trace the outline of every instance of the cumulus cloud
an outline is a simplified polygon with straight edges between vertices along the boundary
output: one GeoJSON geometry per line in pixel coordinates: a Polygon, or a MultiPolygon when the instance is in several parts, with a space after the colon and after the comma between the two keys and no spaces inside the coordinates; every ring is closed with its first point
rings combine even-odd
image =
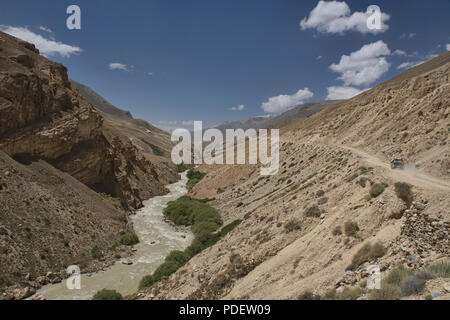
{"type": "Polygon", "coordinates": [[[449,51],[450,51],[450,43],[448,44],[446,44],[446,50],[449,51]]]}
{"type": "Polygon", "coordinates": [[[365,45],[360,49],[348,55],[342,55],[339,63],[330,65],[330,69],[333,71],[341,74],[338,79],[343,80],[346,86],[353,85],[369,85],[378,79],[389,70],[390,66],[385,57],[391,53],[386,43],[381,40],[365,45]]]}
{"type": "Polygon", "coordinates": [[[328,94],[326,98],[326,100],[340,100],[349,99],[369,89],[365,89],[361,90],[353,87],[339,86],[332,86],[327,88],[328,92],[328,94]]]}
{"type": "Polygon", "coordinates": [[[407,56],[407,53],[405,51],[398,49],[396,50],[391,54],[395,55],[402,56],[407,56]]]}
{"type": "Polygon", "coordinates": [[[242,105],[240,105],[236,107],[232,107],[231,110],[234,111],[241,111],[245,109],[245,106],[241,104],[242,105]]]}
{"type": "Polygon", "coordinates": [[[82,52],[82,49],[76,46],[68,45],[63,43],[48,39],[27,29],[23,27],[16,27],[10,26],[0,25],[0,30],[15,37],[19,38],[23,40],[31,43],[35,45],[37,49],[39,49],[42,55],[47,56],[54,56],[59,55],[63,57],[69,57],[73,54],[76,54],[82,52]]]}
{"type": "Polygon", "coordinates": [[[305,100],[312,98],[314,94],[308,88],[304,88],[299,90],[298,92],[292,95],[281,95],[269,98],[269,100],[261,105],[261,107],[265,112],[270,113],[278,113],[283,112],[291,108],[304,103],[305,100]]]}
{"type": "Polygon", "coordinates": [[[314,29],[322,33],[327,33],[342,34],[348,31],[354,31],[362,33],[371,33],[375,34],[387,31],[389,27],[385,23],[391,17],[387,14],[382,12],[380,16],[381,24],[380,29],[369,29],[367,26],[367,20],[371,14],[364,12],[354,12],[352,15],[350,9],[346,2],[332,1],[323,1],[321,0],[313,10],[309,14],[309,16],[301,20],[300,24],[301,30],[314,29]]]}
{"type": "Polygon", "coordinates": [[[116,63],[110,63],[109,65],[109,69],[112,70],[119,70],[127,72],[129,71],[129,69],[126,64],[121,64],[123,63],[114,62],[116,63]]]}

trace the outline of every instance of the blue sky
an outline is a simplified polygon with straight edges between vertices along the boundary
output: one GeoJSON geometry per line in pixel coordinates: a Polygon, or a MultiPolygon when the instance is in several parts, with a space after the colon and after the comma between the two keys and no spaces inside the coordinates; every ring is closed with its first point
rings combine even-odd
{"type": "Polygon", "coordinates": [[[155,1],[130,0],[126,1],[30,1],[16,0],[0,3],[0,30],[37,40],[46,56],[67,66],[71,78],[89,86],[115,105],[131,111],[133,115],[165,128],[182,126],[192,120],[203,120],[207,126],[222,122],[281,112],[299,103],[330,98],[345,98],[377,85],[413,65],[445,52],[450,44],[450,0],[420,1],[368,1],[364,0],[326,3],[293,0],[273,1],[260,0],[220,1],[213,0],[155,1]],[[365,30],[359,19],[371,4],[379,5],[382,13],[382,29],[375,31],[365,30]],[[68,30],[66,26],[66,7],[76,3],[81,9],[81,30],[68,30]]]}

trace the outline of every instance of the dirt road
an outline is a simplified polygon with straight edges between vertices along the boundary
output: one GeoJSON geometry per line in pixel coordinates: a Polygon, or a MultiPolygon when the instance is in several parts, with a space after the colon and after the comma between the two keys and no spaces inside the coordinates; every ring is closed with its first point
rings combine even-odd
{"type": "Polygon", "coordinates": [[[419,188],[425,189],[440,190],[450,192],[450,181],[441,179],[428,175],[425,173],[421,172],[414,167],[407,165],[404,170],[392,170],[389,163],[380,159],[361,150],[346,146],[339,145],[336,147],[340,147],[344,149],[349,150],[360,157],[365,162],[369,165],[375,167],[383,168],[388,172],[388,176],[393,179],[399,182],[406,182],[419,188]]]}

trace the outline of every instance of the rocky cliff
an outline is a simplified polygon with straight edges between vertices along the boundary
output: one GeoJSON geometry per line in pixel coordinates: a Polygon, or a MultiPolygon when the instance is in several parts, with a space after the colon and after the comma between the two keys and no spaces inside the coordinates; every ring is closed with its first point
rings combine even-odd
{"type": "Polygon", "coordinates": [[[103,118],[72,86],[64,66],[42,57],[34,46],[2,33],[0,33],[0,149],[21,162],[28,162],[34,159],[43,159],[57,168],[71,175],[88,186],[98,191],[104,192],[121,199],[123,206],[127,208],[139,208],[144,200],[153,195],[163,194],[167,191],[160,181],[153,164],[145,158],[125,136],[112,132],[105,133],[103,118]]]}

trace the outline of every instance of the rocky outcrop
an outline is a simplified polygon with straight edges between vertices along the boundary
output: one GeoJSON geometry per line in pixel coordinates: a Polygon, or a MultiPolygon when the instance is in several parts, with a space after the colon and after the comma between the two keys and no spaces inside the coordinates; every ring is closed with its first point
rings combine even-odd
{"type": "Polygon", "coordinates": [[[40,56],[38,51],[34,46],[2,33],[0,33],[0,119],[0,148],[19,162],[25,163],[38,159],[43,159],[59,169],[71,175],[93,189],[104,192],[121,199],[124,208],[140,208],[143,200],[153,195],[161,195],[167,191],[160,181],[152,163],[143,157],[127,138],[117,133],[105,133],[102,116],[73,88],[67,74],[67,70],[63,65],[52,62],[40,56]]]}

